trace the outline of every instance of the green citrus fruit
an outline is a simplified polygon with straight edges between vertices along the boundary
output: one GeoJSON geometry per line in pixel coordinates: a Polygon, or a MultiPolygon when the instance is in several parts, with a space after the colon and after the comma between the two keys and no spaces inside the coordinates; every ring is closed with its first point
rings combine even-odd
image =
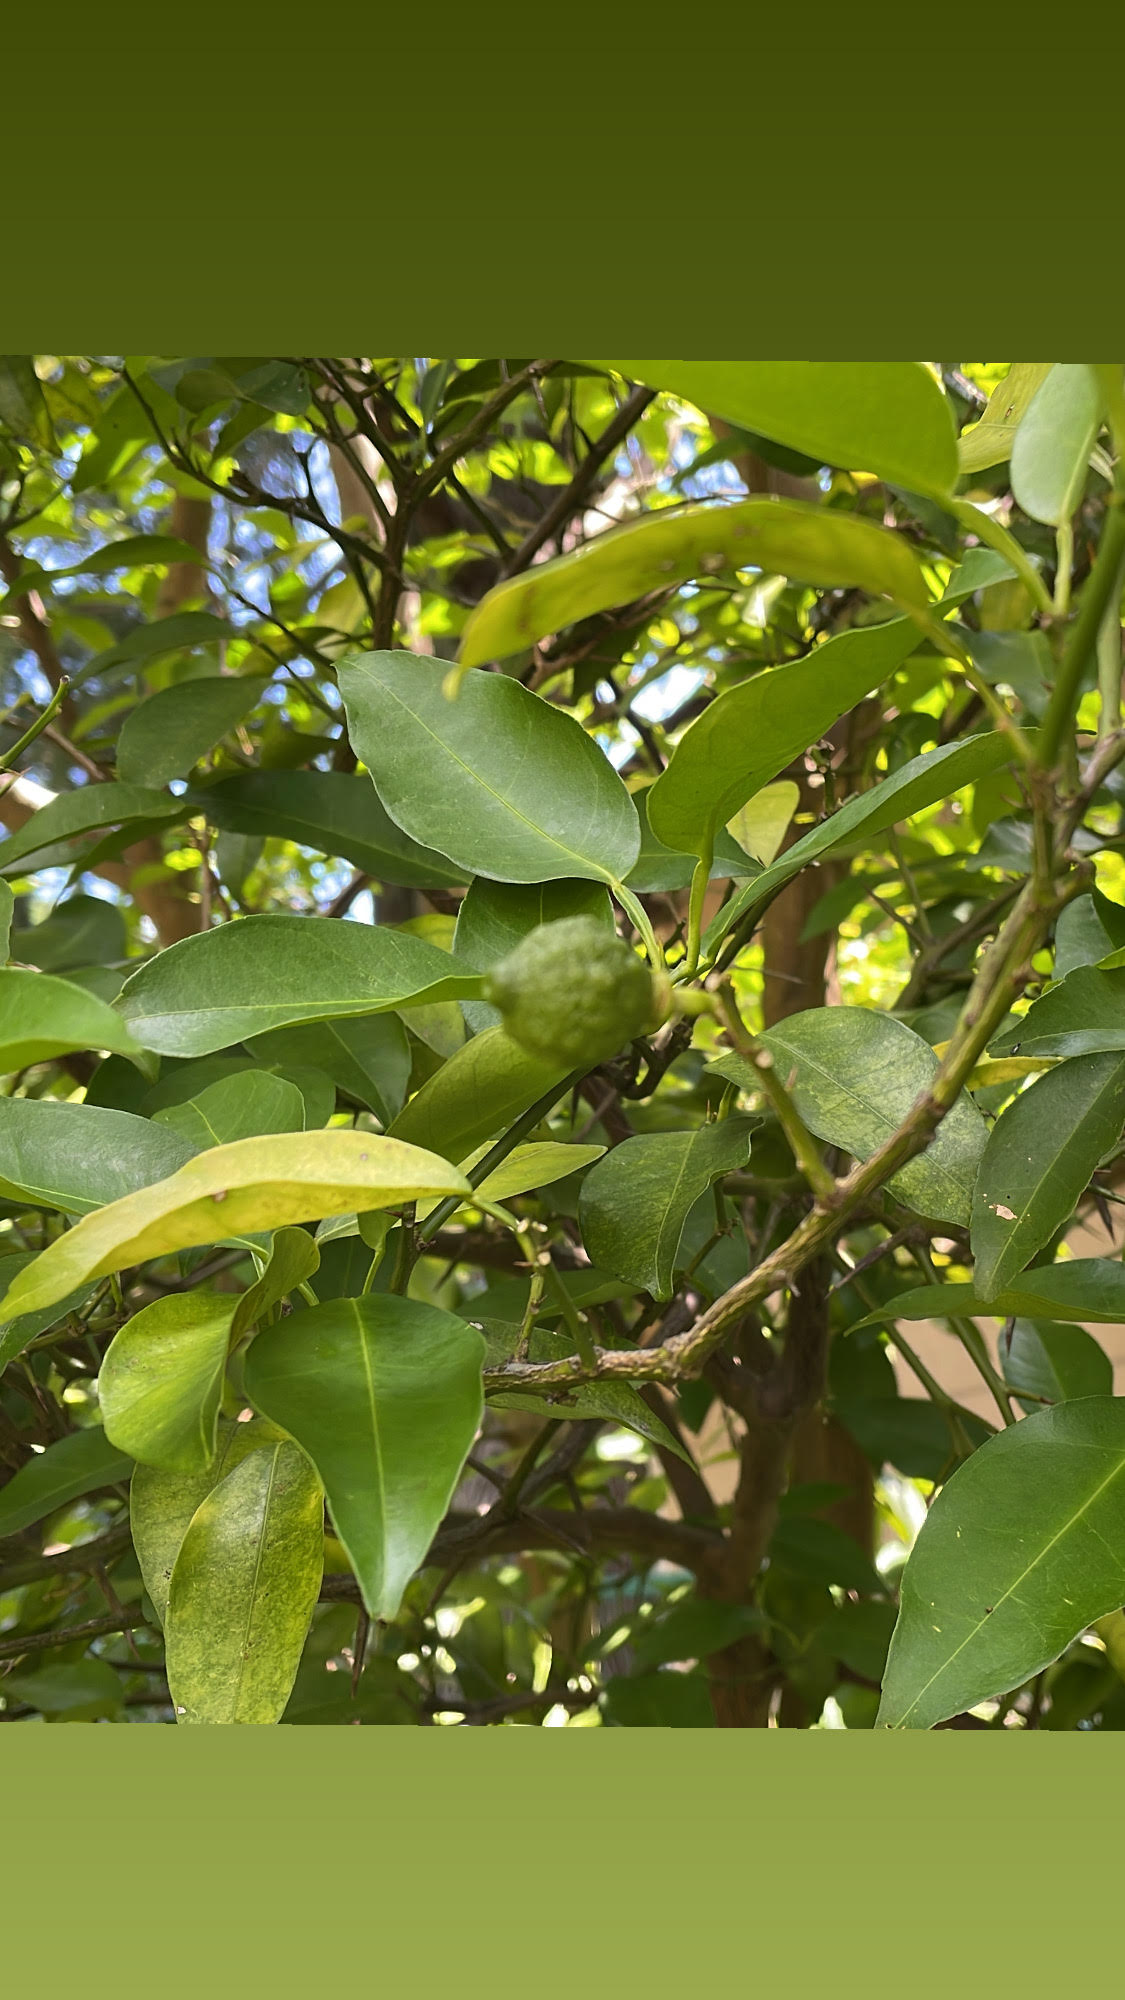
{"type": "Polygon", "coordinates": [[[568,1068],[593,1068],[653,1025],[656,1006],[654,984],[646,962],[597,919],[583,915],[542,925],[533,931],[489,974],[483,997],[500,1011],[506,1032],[529,1053],[568,1068]]]}

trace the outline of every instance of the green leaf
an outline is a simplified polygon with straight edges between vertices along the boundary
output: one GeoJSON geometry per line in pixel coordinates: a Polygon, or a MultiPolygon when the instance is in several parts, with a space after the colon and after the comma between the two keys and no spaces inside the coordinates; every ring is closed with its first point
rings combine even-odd
{"type": "Polygon", "coordinates": [[[695,1729],[716,1727],[707,1681],[702,1674],[658,1670],[647,1674],[615,1676],[609,1683],[602,1698],[602,1710],[605,1722],[609,1726],[662,1729],[679,1727],[695,1729]]]}
{"type": "Polygon", "coordinates": [[[149,960],[125,982],[118,1006],[140,1043],[165,1055],[205,1055],[262,1032],[297,1022],[388,1011],[412,1001],[470,997],[479,991],[480,976],[425,940],[389,928],[282,915],[259,914],[183,939],[149,960]]]}
{"type": "MultiPolygon", "coordinates": [[[[12,939],[12,957],[21,963],[38,967],[41,971],[64,974],[76,967],[104,965],[126,958],[126,927],[121,909],[97,896],[74,895],[56,905],[51,917],[27,929],[17,930],[12,939]]],[[[12,894],[6,883],[0,893],[12,894]]]]}
{"type": "Polygon", "coordinates": [[[14,895],[10,886],[6,881],[0,880],[0,965],[4,964],[10,954],[10,936],[14,907],[14,895]]]}
{"type": "Polygon", "coordinates": [[[153,566],[165,567],[174,563],[187,562],[197,565],[200,560],[199,551],[178,538],[156,535],[137,535],[110,542],[84,555],[78,562],[59,569],[44,569],[36,564],[24,570],[9,587],[5,602],[13,601],[29,592],[49,590],[60,581],[78,576],[110,574],[124,569],[153,566]]]}
{"type": "Polygon", "coordinates": [[[188,1724],[270,1724],[278,1721],[289,1697],[319,1592],[323,1570],[323,1505],[319,1482],[304,1453],[286,1441],[250,1453],[216,1485],[199,1506],[187,1530],[173,1568],[166,1618],[166,1650],[169,1687],[178,1720],[188,1724]]]}
{"type": "MultiPolygon", "coordinates": [[[[806,1124],[817,1136],[865,1161],[888,1138],[930,1083],[939,1066],[937,1057],[921,1037],[890,1015],[857,1006],[812,1009],[790,1017],[761,1037],[806,1124]]],[[[888,1185],[906,1205],[931,1218],[958,1223],[968,1222],[974,1182],[988,1135],[984,1120],[969,1096],[963,1094],[940,1125],[927,1150],[892,1176],[888,1185]]],[[[709,1065],[708,1073],[724,1076],[748,1090],[756,1089],[756,1072],[742,1058],[732,1054],[709,1065]]]]}
{"type": "Polygon", "coordinates": [[[707,502],[654,512],[598,536],[567,555],[537,565],[493,588],[470,614],[464,628],[459,656],[461,671],[516,654],[546,636],[602,611],[697,577],[752,567],[826,588],[860,588],[874,595],[888,595],[900,604],[924,608],[930,599],[923,572],[907,541],[860,517],[797,501],[754,499],[732,503],[707,502]]]}
{"type": "Polygon", "coordinates": [[[108,1438],[134,1460],[170,1471],[191,1472],[208,1466],[215,1456],[221,1393],[232,1323],[238,1302],[236,1295],[194,1292],[159,1299],[126,1322],[111,1342],[99,1371],[99,1399],[108,1438]]]}
{"type": "Polygon", "coordinates": [[[29,1343],[86,1302],[94,1288],[92,1283],[83,1284],[65,1299],[42,1310],[12,1318],[5,1308],[6,1297],[17,1274],[34,1261],[35,1252],[26,1252],[0,1256],[0,1373],[29,1343]]]}
{"type": "MultiPolygon", "coordinates": [[[[539,925],[578,916],[591,916],[602,921],[608,929],[613,928],[613,915],[607,892],[600,884],[583,881],[554,880],[529,885],[495,882],[479,875],[472,881],[458,911],[453,947],[459,958],[481,972],[491,969],[539,925]]],[[[474,1033],[499,1023],[499,1011],[481,1000],[461,1003],[466,1022],[474,1033]]]]}
{"type": "MultiPolygon", "coordinates": [[[[309,1066],[324,1073],[340,1091],[371,1109],[387,1125],[405,1102],[411,1067],[411,1054],[405,1028],[396,1014],[386,1013],[296,1025],[253,1036],[245,1045],[262,1060],[286,1066],[309,1066]]],[[[474,962],[465,954],[458,954],[466,965],[474,962]]]]}
{"type": "Polygon", "coordinates": [[[924,1729],[1023,1683],[1051,1663],[1086,1626],[1125,1603],[1125,1401],[1098,1396],[1060,1404],[1000,1432],[961,1466],[933,1502],[903,1576],[900,1613],[891,1647],[878,1722],[881,1727],[924,1729]]]}
{"type": "MultiPolygon", "coordinates": [[[[641,827],[641,852],[627,880],[627,886],[639,894],[658,893],[687,886],[692,881],[698,858],[690,853],[672,850],[654,834],[648,821],[648,799],[652,785],[632,794],[641,827]]],[[[714,854],[709,873],[711,878],[757,876],[762,870],[727,832],[719,831],[715,835],[714,854]]],[[[767,786],[761,795],[764,799],[777,788],[767,786]]]]}
{"type": "Polygon", "coordinates": [[[859,1399],[845,1397],[833,1402],[832,1413],[851,1433],[876,1468],[888,1463],[908,1477],[941,1481],[964,1454],[964,1443],[953,1435],[952,1419],[974,1449],[992,1433],[992,1428],[972,1412],[958,1406],[948,1411],[923,1397],[876,1396],[859,1399]]]}
{"type": "Polygon", "coordinates": [[[131,1459],[115,1447],[99,1425],[68,1434],[28,1460],[0,1491],[0,1539],[15,1534],[87,1493],[120,1483],[130,1475],[131,1459]]]}
{"type": "MultiPolygon", "coordinates": [[[[543,1322],[562,1318],[564,1309],[558,1298],[558,1291],[565,1291],[572,1305],[580,1312],[585,1312],[589,1307],[629,1297],[629,1287],[606,1272],[588,1266],[556,1271],[557,1285],[554,1295],[549,1290],[539,1309],[539,1317],[543,1322]]],[[[480,1323],[490,1325],[500,1322],[520,1323],[529,1297],[529,1278],[501,1278],[489,1283],[485,1292],[474,1298],[473,1304],[483,1312],[494,1317],[480,1323]]]]}
{"type": "Polygon", "coordinates": [[[250,1069],[215,1082],[193,1099],[154,1113],[154,1122],[180,1135],[196,1151],[268,1133],[293,1132],[305,1130],[305,1102],[297,1086],[271,1073],[250,1069]]]}
{"type": "Polygon", "coordinates": [[[692,1205],[721,1175],[745,1166],[749,1155],[751,1132],[760,1120],[737,1116],[689,1132],[653,1133],[630,1138],[613,1148],[584,1179],[579,1202],[579,1219],[585,1245],[591,1260],[661,1300],[672,1295],[680,1236],[692,1205]]]}
{"type": "Polygon", "coordinates": [[[709,859],[716,833],[759,791],[866,694],[897,670],[918,644],[921,636],[911,620],[896,620],[884,625],[845,631],[793,663],[758,674],[718,696],[682,736],[667,767],[648,792],[649,825],[667,846],[709,859]]]}
{"type": "Polygon", "coordinates": [[[403,653],[347,654],[337,668],[351,739],[391,817],[415,839],[428,841],[471,873],[522,884],[577,877],[612,884],[627,877],[639,853],[639,825],[629,794],[604,753],[575,719],[502,675],[472,676],[454,702],[443,693],[444,663],[403,653]]]}
{"type": "MultiPolygon", "coordinates": [[[[306,1130],[319,1130],[330,1120],[336,1109],[336,1091],[331,1079],[317,1069],[286,1065],[270,1061],[256,1052],[239,1055],[218,1054],[193,1061],[173,1061],[164,1065],[164,1072],[158,1080],[141,1098],[140,1108],[146,1117],[155,1118],[166,1109],[186,1105],[216,1083],[237,1075],[268,1073],[296,1086],[303,1100],[305,1109],[304,1124],[306,1130]]],[[[98,1086],[95,1078],[92,1090],[98,1086]]]]}
{"type": "Polygon", "coordinates": [[[122,1680],[106,1661],[87,1659],[38,1668],[34,1671],[6,1675],[4,1680],[5,1698],[31,1704],[50,1718],[72,1721],[89,1721],[118,1718],[123,1698],[122,1680]]]}
{"type": "Polygon", "coordinates": [[[991,1300],[981,1298],[972,1283],[954,1283],[914,1288],[898,1295],[884,1307],[867,1315],[855,1328],[898,1320],[916,1321],[934,1318],[989,1316],[997,1318],[1020,1317],[1114,1324],[1125,1321],[1125,1265],[1110,1259],[1091,1258],[1035,1267],[1021,1274],[1017,1283],[991,1300]]]}
{"type": "MultiPolygon", "coordinates": [[[[491,1408],[520,1410],[556,1420],[594,1419],[629,1429],[691,1465],[691,1459],[657,1415],[649,1408],[638,1391],[628,1384],[605,1381],[574,1386],[556,1385],[546,1394],[518,1391],[489,1392],[488,1401],[491,1408]]],[[[486,1338],[486,1367],[499,1368],[516,1353],[522,1324],[490,1319],[477,1320],[486,1338]]],[[[531,1330],[527,1357],[534,1362],[551,1362],[566,1359],[576,1353],[572,1334],[537,1326],[531,1330]]]]}
{"type": "Polygon", "coordinates": [[[775,1564],[810,1582],[878,1595],[886,1590],[882,1579],[856,1542],[832,1523],[812,1516],[781,1518],[774,1531],[768,1551],[771,1567],[775,1564]]]}
{"type": "Polygon", "coordinates": [[[90,1214],[45,1249],[16,1279],[7,1298],[7,1310],[25,1314],[66,1295],[80,1282],[186,1248],[354,1210],[400,1205],[430,1195],[467,1194],[469,1183],[444,1160],[400,1141],[344,1129],[247,1139],[205,1151],[166,1180],[90,1214]]]}
{"type": "Polygon", "coordinates": [[[146,824],[186,817],[184,804],[165,792],[132,784],[112,782],[86,785],[60,795],[36,811],[26,824],[0,845],[0,874],[26,874],[55,862],[54,850],[85,833],[142,822],[146,824]]]}
{"type": "MultiPolygon", "coordinates": [[[[1001,1352],[1004,1379],[1016,1390],[1052,1403],[1088,1396],[1113,1394],[1113,1365],[1108,1355],[1085,1329],[1079,1326],[1049,1321],[1017,1318],[1001,1352]]],[[[1027,1413],[1035,1409],[1035,1402],[1020,1400],[1027,1413]]]]}
{"type": "Polygon", "coordinates": [[[1100,388],[1092,369],[1086,364],[1055,364],[1037,390],[1012,443],[1010,474],[1013,494],[1019,506],[1034,520],[1058,526],[1070,520],[1079,502],[1085,482],[1089,458],[1101,421],[1102,409],[1100,388]]]}
{"type": "Polygon", "coordinates": [[[409,1101],[390,1127],[390,1135],[414,1145],[436,1146],[438,1140],[451,1157],[463,1159],[485,1140],[493,1138],[557,1084],[560,1096],[570,1072],[531,1056],[496,1026],[476,1035],[436,1072],[409,1101]]]}
{"type": "Polygon", "coordinates": [[[627,1639],[631,1664],[639,1674],[668,1663],[706,1658],[755,1632],[761,1633],[767,1623],[762,1612],[752,1606],[723,1603],[692,1597],[677,1602],[665,1615],[632,1622],[627,1639]]]}
{"type": "Polygon", "coordinates": [[[286,1226],[274,1231],[268,1262],[260,1277],[236,1302],[231,1334],[232,1345],[240,1340],[248,1330],[259,1323],[271,1309],[312,1277],[320,1266],[320,1249],[316,1240],[306,1229],[296,1226],[286,1226]]]}
{"type": "Polygon", "coordinates": [[[890,777],[855,797],[798,841],[749,884],[718,913],[705,935],[705,947],[712,954],[733,927],[765,904],[803,868],[848,845],[863,852],[877,834],[1010,763],[1011,751],[1004,737],[998,731],[941,747],[909,761],[890,777]]]}
{"type": "MultiPolygon", "coordinates": [[[[114,645],[90,659],[72,675],[72,685],[77,686],[91,679],[103,680],[118,668],[138,669],[145,663],[179,652],[228,641],[232,635],[232,627],[227,620],[207,611],[189,611],[137,625],[114,645]]],[[[194,564],[198,562],[198,550],[190,558],[194,564]]]]}
{"type": "Polygon", "coordinates": [[[169,1176],[193,1156],[196,1146],[155,1122],[123,1112],[51,1099],[0,1098],[0,1197],[81,1215],[169,1176]]]}
{"type": "MultiPolygon", "coordinates": [[[[491,1202],[503,1203],[521,1194],[547,1186],[585,1168],[604,1154],[606,1149],[601,1145],[588,1145],[548,1141],[518,1145],[508,1156],[475,1190],[476,1195],[491,1202]]],[[[463,1163],[463,1170],[468,1171],[483,1154],[483,1149],[463,1163]]]]}
{"type": "Polygon", "coordinates": [[[1016,433],[1037,391],[1053,366],[1048,363],[1012,363],[1006,376],[993,392],[980,421],[961,433],[958,443],[958,459],[962,475],[1006,462],[1010,459],[1016,433]]]}
{"type": "Polygon", "coordinates": [[[370,1616],[394,1619],[411,1576],[424,1560],[454,1490],[481,1420],[483,1340],[475,1330],[445,1311],[391,1294],[321,1304],[259,1334],[246,1357],[246,1390],[255,1407],[295,1437],[316,1466],[326,1490],[334,1525],[357,1577],[370,1616]]]}
{"type": "Polygon", "coordinates": [[[1090,894],[1074,898],[1059,915],[1055,929],[1055,978],[1061,981],[1079,967],[1098,964],[1125,945],[1125,909],[1095,888],[1090,894]]]}
{"type": "Polygon", "coordinates": [[[921,495],[947,496],[957,477],[957,454],[951,416],[941,389],[925,367],[912,362],[763,362],[675,360],[604,360],[594,364],[688,400],[705,413],[849,471],[865,471],[921,495]]]}
{"type": "Polygon", "coordinates": [[[26,444],[36,445],[52,454],[59,451],[44,393],[34,366],[34,357],[27,355],[0,356],[0,425],[26,444]]]}
{"type": "Polygon", "coordinates": [[[366,777],[313,771],[255,771],[188,793],[188,805],[205,812],[214,824],[232,832],[294,841],[319,853],[347,860],[383,884],[424,889],[457,886],[466,878],[444,855],[410,838],[388,816],[366,777]]]}
{"type": "Polygon", "coordinates": [[[1115,953],[1098,965],[1077,967],[1029,1007],[1022,1019],[1006,1028],[990,1046],[989,1054],[1072,1058],[1125,1049],[1125,965],[1115,966],[1115,953]]]}
{"type": "Polygon", "coordinates": [[[132,1537],[145,1588],[162,1627],[166,1621],[169,1587],[176,1558],[194,1513],[221,1478],[251,1452],[280,1440],[276,1428],[257,1419],[241,1423],[219,1418],[217,1451],[210,1465],[188,1474],[171,1473],[141,1464],[135,1465],[130,1486],[130,1524],[132,1537]]]}
{"type": "Polygon", "coordinates": [[[987,1137],[972,1203],[971,1240],[974,1257],[974,1285],[979,1296],[986,1298],[1012,1288],[1019,1274],[1073,1212],[1098,1163],[1115,1144],[1125,1123],[1125,1058],[1110,1054],[1081,1057],[1044,1074],[1013,1099],[987,1137]]]}
{"type": "Polygon", "coordinates": [[[31,1065],[74,1050],[106,1050],[124,1055],[146,1074],[150,1067],[143,1050],[118,1013],[109,1005],[70,982],[45,974],[8,967],[0,971],[0,1072],[16,1073],[31,1065]]]}
{"type": "Polygon", "coordinates": [[[122,780],[157,787],[187,774],[200,758],[222,741],[259,703],[270,677],[242,678],[232,675],[200,677],[173,685],[148,697],[128,714],[119,737],[116,764],[122,780]]]}

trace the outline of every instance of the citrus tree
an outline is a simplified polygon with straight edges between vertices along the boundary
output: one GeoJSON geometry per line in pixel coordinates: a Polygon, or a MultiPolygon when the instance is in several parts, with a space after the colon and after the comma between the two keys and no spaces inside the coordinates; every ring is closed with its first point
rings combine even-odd
{"type": "Polygon", "coordinates": [[[1121,604],[1125,572],[1124,371],[1115,365],[9,356],[0,365],[0,930],[0,1721],[1121,1728],[1125,1720],[1125,1409],[1094,1327],[1125,1320],[1116,1220],[1125,1098],[1121,604]],[[959,1404],[918,1321],[973,1363],[981,1396],[959,1404]],[[1104,1255],[1074,1242],[1093,1221],[1104,1255]]]}

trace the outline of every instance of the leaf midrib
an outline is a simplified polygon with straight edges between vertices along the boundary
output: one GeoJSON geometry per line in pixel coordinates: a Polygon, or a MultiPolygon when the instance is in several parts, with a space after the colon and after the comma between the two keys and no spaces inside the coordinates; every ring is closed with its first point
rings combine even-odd
{"type": "MultiPolygon", "coordinates": [[[[991,1619],[1044,1560],[1065,1534],[1069,1533],[1108,1488],[1125,1474],[1125,1457],[1119,1457],[1119,1461],[1113,1470],[1042,1547],[1037,1555],[998,1598],[990,1613],[985,1614],[919,1690],[911,1704],[903,1713],[895,1727],[903,1727],[929,1690],[942,1675],[949,1671],[959,1656],[984,1628],[986,1619],[991,1619]]],[[[1079,1439],[1067,1439],[1067,1449],[1081,1448],[1083,1441],[1079,1439]]],[[[1088,1449],[1099,1449],[1091,1444],[1088,1449]]]]}
{"type": "Polygon", "coordinates": [[[380,679],[368,670],[368,678],[399,706],[434,743],[449,760],[463,770],[473,783],[495,800],[498,805],[518,819],[541,840],[571,860],[598,871],[598,878],[612,887],[618,879],[596,862],[568,847],[559,839],[539,826],[510,801],[488,784],[485,779],[457,754],[387,682],[380,679]]]}

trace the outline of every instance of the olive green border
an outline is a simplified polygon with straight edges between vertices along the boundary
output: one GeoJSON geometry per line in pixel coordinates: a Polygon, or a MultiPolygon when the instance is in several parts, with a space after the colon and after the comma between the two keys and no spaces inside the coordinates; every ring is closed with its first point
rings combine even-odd
{"type": "Polygon", "coordinates": [[[187,1732],[32,1726],[4,1731],[0,1759],[5,1807],[4,1960],[12,1991],[106,1996],[143,1990],[217,1997],[343,1991],[564,1995],[869,1995],[948,2000],[948,1995],[1047,1995],[1119,1980],[1120,1814],[1125,1748],[1121,1738],[936,1735],[890,1738],[823,1732],[740,1735],[663,1731],[428,1730],[187,1732]]]}

